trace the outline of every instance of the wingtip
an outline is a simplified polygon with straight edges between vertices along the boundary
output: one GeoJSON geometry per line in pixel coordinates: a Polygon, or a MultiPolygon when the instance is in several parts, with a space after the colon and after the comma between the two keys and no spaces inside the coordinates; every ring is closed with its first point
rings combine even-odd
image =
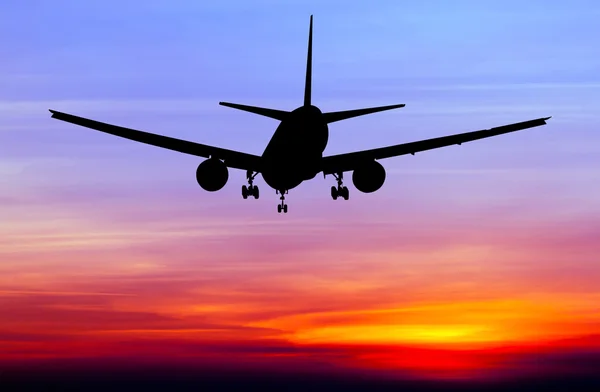
{"type": "Polygon", "coordinates": [[[542,120],[546,121],[552,118],[552,116],[550,116],[545,118],[542,120]]]}

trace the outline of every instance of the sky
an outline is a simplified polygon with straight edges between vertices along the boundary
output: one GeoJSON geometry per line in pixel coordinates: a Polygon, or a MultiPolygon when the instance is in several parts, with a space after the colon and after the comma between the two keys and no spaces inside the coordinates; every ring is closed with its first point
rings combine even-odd
{"type": "Polygon", "coordinates": [[[586,374],[600,364],[600,109],[599,3],[591,1],[552,2],[408,1],[167,1],[65,0],[58,2],[4,0],[0,23],[0,364],[82,359],[97,361],[159,359],[162,364],[264,369],[268,372],[374,372],[392,377],[437,380],[511,378],[551,371],[555,374],[586,374]],[[314,16],[313,103],[325,111],[404,103],[407,107],[331,124],[327,155],[372,148],[552,116],[547,125],[471,143],[380,161],[388,171],[385,185],[375,194],[360,194],[346,178],[351,200],[332,201],[328,191],[335,181],[319,175],[287,194],[289,214],[277,214],[278,197],[259,176],[260,200],[243,200],[240,194],[245,172],[231,170],[228,184],[220,192],[206,193],[196,184],[195,169],[203,159],[137,143],[51,119],[48,108],[124,126],[260,155],[277,127],[277,121],[217,105],[219,100],[289,110],[302,105],[309,16],[314,16]]]}

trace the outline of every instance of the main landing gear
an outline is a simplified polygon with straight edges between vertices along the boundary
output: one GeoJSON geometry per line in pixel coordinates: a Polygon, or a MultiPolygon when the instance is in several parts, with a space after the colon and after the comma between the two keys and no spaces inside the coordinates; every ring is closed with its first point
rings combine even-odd
{"type": "Polygon", "coordinates": [[[289,193],[287,192],[289,191],[276,191],[276,194],[281,194],[280,201],[281,199],[281,203],[278,205],[277,210],[278,208],[278,213],[281,213],[283,210],[283,213],[287,213],[288,209],[287,203],[286,205],[285,202],[285,194],[289,193]]]}
{"type": "Polygon", "coordinates": [[[342,197],[345,201],[349,199],[349,191],[347,187],[343,186],[343,173],[341,172],[336,174],[335,173],[333,174],[338,184],[337,187],[333,186],[331,188],[331,195],[333,199],[333,200],[337,200],[338,197],[342,197]]]}
{"type": "Polygon", "coordinates": [[[254,196],[254,200],[259,198],[259,190],[258,186],[253,185],[253,181],[256,176],[259,173],[253,173],[252,171],[248,170],[246,176],[249,184],[247,187],[246,185],[242,186],[242,197],[247,200],[248,196],[254,196]]]}

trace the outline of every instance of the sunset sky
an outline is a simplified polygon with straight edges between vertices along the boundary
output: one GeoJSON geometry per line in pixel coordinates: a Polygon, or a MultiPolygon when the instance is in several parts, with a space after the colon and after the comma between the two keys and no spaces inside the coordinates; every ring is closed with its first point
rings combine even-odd
{"type": "Polygon", "coordinates": [[[0,35],[0,364],[80,358],[88,360],[158,358],[166,364],[192,364],[239,368],[256,366],[267,371],[323,370],[381,372],[392,377],[439,379],[511,377],[549,371],[583,375],[600,365],[600,57],[598,51],[600,4],[596,1],[374,1],[172,1],[62,0],[58,2],[9,0],[1,6],[0,35]],[[288,193],[289,214],[277,214],[278,196],[258,177],[261,199],[242,200],[243,171],[231,170],[228,185],[218,193],[207,193],[196,184],[195,169],[203,159],[137,143],[51,119],[48,108],[134,128],[260,155],[277,127],[277,121],[219,106],[224,101],[289,110],[302,104],[309,16],[314,13],[313,103],[325,111],[404,103],[405,108],[331,124],[326,156],[552,116],[547,125],[476,142],[380,161],[388,171],[385,185],[375,194],[360,194],[347,178],[350,201],[330,200],[333,178],[318,176],[288,193]]]}

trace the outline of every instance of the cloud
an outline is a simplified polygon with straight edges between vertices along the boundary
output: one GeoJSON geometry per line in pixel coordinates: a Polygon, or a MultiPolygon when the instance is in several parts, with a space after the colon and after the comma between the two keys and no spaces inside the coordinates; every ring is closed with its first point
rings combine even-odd
{"type": "Polygon", "coordinates": [[[381,378],[389,380],[422,379],[500,381],[540,379],[548,379],[548,373],[558,377],[588,377],[593,375],[600,359],[600,353],[596,350],[575,350],[567,351],[535,347],[515,346],[489,350],[459,350],[429,349],[401,346],[340,346],[332,345],[310,346],[299,346],[279,341],[233,341],[220,343],[197,341],[165,340],[142,341],[103,342],[101,347],[89,342],[79,346],[79,350],[97,348],[96,355],[85,355],[83,351],[66,350],[61,356],[41,361],[31,357],[27,360],[12,358],[9,369],[28,368],[30,372],[35,369],[57,369],[59,375],[66,371],[79,374],[93,373],[120,374],[127,373],[131,375],[146,370],[146,374],[166,374],[174,371],[180,375],[210,373],[214,375],[228,373],[242,375],[238,372],[252,371],[256,376],[269,373],[271,378],[284,374],[327,374],[331,377],[341,376],[347,379],[356,374],[368,379],[381,378]],[[128,354],[114,355],[119,352],[128,354]]]}
{"type": "MultiPolygon", "coordinates": [[[[117,118],[125,114],[132,116],[151,113],[155,117],[163,115],[183,115],[192,114],[198,116],[213,114],[226,114],[225,108],[218,106],[214,99],[82,99],[73,100],[23,101],[0,101],[0,113],[9,118],[28,116],[35,119],[51,118],[48,109],[52,109],[82,116],[104,115],[108,113],[117,118]]],[[[413,99],[403,111],[403,116],[442,115],[448,116],[482,114],[530,113],[567,112],[581,112],[581,106],[577,105],[553,102],[550,106],[546,103],[516,104],[511,103],[501,104],[493,104],[477,102],[477,98],[473,98],[471,102],[447,102],[441,107],[431,107],[428,102],[432,99],[421,98],[413,99]]],[[[328,98],[318,103],[325,111],[348,107],[365,105],[365,99],[357,97],[328,98]]],[[[262,99],[258,106],[285,108],[290,110],[298,105],[295,99],[279,97],[275,99],[262,99]]],[[[465,86],[458,87],[444,86],[418,87],[417,90],[443,90],[476,89],[483,88],[473,85],[470,89],[465,86]]],[[[59,124],[55,122],[47,122],[55,129],[59,124]]],[[[500,84],[497,88],[507,88],[500,84]]],[[[377,92],[382,93],[381,89],[377,88],[377,92]]]]}
{"type": "Polygon", "coordinates": [[[190,113],[203,114],[207,110],[211,112],[224,110],[212,100],[202,99],[142,99],[138,100],[126,99],[76,99],[76,100],[0,101],[0,113],[3,112],[8,115],[34,115],[51,117],[48,109],[68,112],[76,115],[80,112],[91,113],[104,113],[109,112],[113,114],[125,113],[129,114],[142,113],[152,113],[157,114],[164,113],[175,114],[190,113]]]}
{"type": "Polygon", "coordinates": [[[524,82],[522,83],[506,83],[484,84],[473,83],[471,84],[449,84],[425,85],[414,87],[418,90],[431,90],[435,91],[448,90],[516,90],[539,89],[558,89],[562,90],[567,89],[600,89],[600,83],[596,82],[581,82],[575,83],[553,82],[542,83],[540,82],[524,82]]]}

